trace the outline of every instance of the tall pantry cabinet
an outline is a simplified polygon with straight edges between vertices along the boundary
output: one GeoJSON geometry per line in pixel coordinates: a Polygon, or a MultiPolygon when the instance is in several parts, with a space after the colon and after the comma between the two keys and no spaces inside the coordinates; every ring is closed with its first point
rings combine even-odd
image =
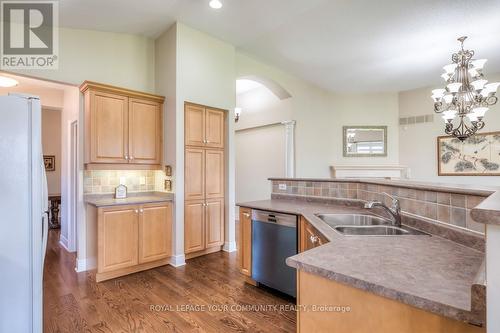
{"type": "Polygon", "coordinates": [[[185,174],[184,243],[186,258],[190,258],[214,252],[219,251],[224,243],[225,199],[225,119],[226,111],[218,109],[191,103],[185,103],[185,174]]]}

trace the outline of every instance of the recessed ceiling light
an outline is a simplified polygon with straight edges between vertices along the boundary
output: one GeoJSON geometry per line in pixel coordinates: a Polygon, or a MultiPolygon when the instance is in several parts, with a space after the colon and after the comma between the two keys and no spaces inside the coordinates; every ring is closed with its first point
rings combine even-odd
{"type": "Polygon", "coordinates": [[[222,2],[221,4],[220,0],[212,0],[209,2],[209,6],[214,9],[220,9],[222,6],[222,2]]]}
{"type": "Polygon", "coordinates": [[[0,77],[0,87],[13,87],[18,85],[19,83],[18,81],[9,77],[1,76],[0,77]]]}

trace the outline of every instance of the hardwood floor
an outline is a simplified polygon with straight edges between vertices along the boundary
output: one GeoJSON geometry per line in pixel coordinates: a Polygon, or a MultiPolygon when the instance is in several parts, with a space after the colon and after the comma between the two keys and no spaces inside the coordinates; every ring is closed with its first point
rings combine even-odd
{"type": "Polygon", "coordinates": [[[166,266],[96,284],[94,271],[78,273],[74,272],[75,262],[75,255],[67,252],[58,243],[59,231],[50,230],[44,276],[44,332],[194,332],[296,332],[296,314],[291,308],[291,300],[281,297],[268,290],[251,286],[243,282],[243,277],[238,271],[236,253],[221,252],[189,260],[186,266],[178,268],[166,266]],[[261,305],[260,308],[243,309],[240,307],[261,305]],[[224,311],[223,305],[229,306],[229,310],[224,311]]]}

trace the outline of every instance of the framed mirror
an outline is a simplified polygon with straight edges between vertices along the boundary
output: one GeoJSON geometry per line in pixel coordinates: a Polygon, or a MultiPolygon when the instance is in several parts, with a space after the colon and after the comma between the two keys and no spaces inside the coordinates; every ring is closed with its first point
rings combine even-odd
{"type": "Polygon", "coordinates": [[[382,157],[387,156],[387,126],[343,126],[343,157],[382,157]]]}

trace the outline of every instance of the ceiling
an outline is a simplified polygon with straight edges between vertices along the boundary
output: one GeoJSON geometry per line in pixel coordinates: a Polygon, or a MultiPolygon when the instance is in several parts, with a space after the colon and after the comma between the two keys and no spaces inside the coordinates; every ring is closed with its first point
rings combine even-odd
{"type": "Polygon", "coordinates": [[[60,25],[66,27],[137,34],[156,37],[174,22],[179,21],[231,43],[246,52],[328,90],[342,92],[369,92],[406,90],[440,83],[441,67],[450,62],[451,53],[459,48],[456,38],[462,35],[470,36],[465,46],[475,50],[478,57],[490,59],[485,68],[485,73],[500,72],[500,1],[496,0],[272,0],[221,0],[223,8],[215,11],[208,6],[209,0],[60,0],[60,25]]]}

